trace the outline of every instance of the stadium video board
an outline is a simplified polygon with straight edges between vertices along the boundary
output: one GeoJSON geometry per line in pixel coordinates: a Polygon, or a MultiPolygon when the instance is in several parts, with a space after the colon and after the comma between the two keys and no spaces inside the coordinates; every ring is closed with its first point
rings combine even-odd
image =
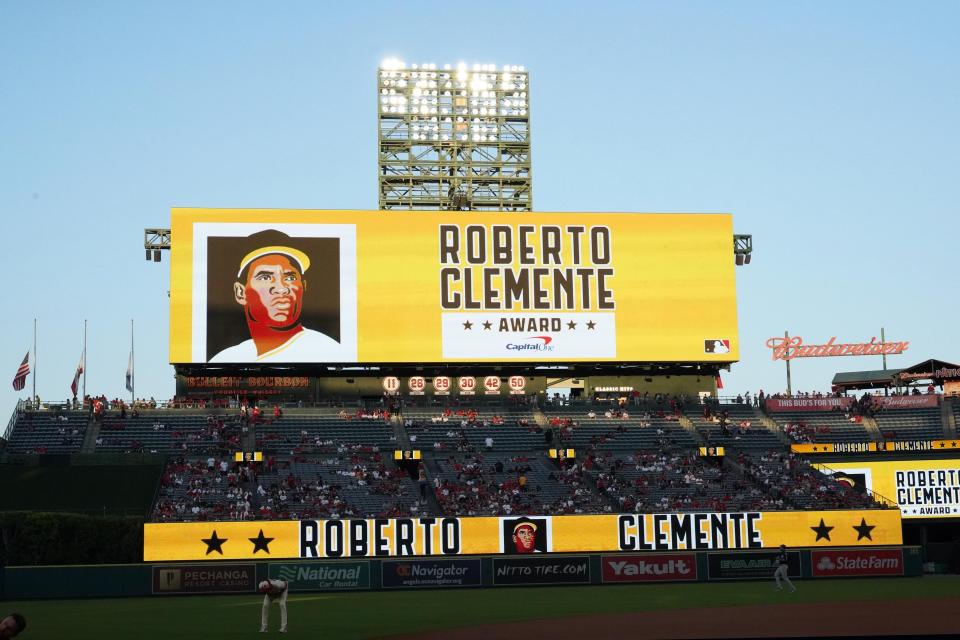
{"type": "Polygon", "coordinates": [[[867,489],[899,506],[903,519],[930,518],[960,518],[960,459],[870,461],[814,463],[812,466],[842,482],[867,489]]]}
{"type": "Polygon", "coordinates": [[[604,552],[653,552],[773,549],[784,543],[790,547],[848,547],[902,545],[900,512],[891,510],[641,514],[556,516],[414,518],[181,523],[148,523],[144,525],[144,558],[145,562],[273,558],[323,559],[357,557],[440,556],[496,554],[604,552]]]}
{"type": "Polygon", "coordinates": [[[176,209],[172,211],[170,362],[175,364],[268,363],[318,363],[595,362],[730,362],[739,360],[731,215],[725,214],[507,213],[176,209]]]}

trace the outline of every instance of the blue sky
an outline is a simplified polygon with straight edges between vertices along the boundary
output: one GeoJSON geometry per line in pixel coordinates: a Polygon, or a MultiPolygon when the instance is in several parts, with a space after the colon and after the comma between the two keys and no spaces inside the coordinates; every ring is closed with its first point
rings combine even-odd
{"type": "MultiPolygon", "coordinates": [[[[960,114],[960,2],[491,2],[457,6],[449,3],[63,2],[4,0],[0,2],[0,208],[4,225],[1,270],[14,285],[0,320],[0,407],[9,412],[17,398],[8,383],[32,339],[32,318],[39,319],[39,396],[65,399],[81,351],[83,320],[88,318],[88,392],[122,395],[131,317],[136,320],[138,395],[172,396],[174,371],[167,363],[169,262],[146,263],[141,249],[143,227],[168,226],[170,206],[376,209],[376,66],[392,55],[410,62],[523,64],[530,70],[535,208],[544,211],[732,212],[737,232],[754,234],[754,264],[737,270],[742,361],[724,379],[729,391],[783,388],[783,364],[772,362],[764,340],[787,330],[812,342],[869,340],[885,325],[888,338],[911,341],[907,354],[891,358],[890,366],[905,366],[929,357],[960,361],[952,319],[958,312],[953,255],[958,230],[960,114]]],[[[794,368],[794,389],[827,388],[834,371],[879,368],[879,357],[799,361],[794,368]]]]}

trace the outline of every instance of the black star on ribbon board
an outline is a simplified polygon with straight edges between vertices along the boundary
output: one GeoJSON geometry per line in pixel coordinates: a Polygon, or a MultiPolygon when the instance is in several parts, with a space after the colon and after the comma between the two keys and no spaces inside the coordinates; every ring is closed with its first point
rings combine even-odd
{"type": "Polygon", "coordinates": [[[256,554],[258,551],[262,550],[268,554],[270,553],[268,546],[275,538],[269,537],[265,537],[262,528],[260,530],[257,538],[248,538],[254,545],[252,554],[256,554]]]}
{"type": "Polygon", "coordinates": [[[488,320],[488,321],[483,322],[483,326],[484,330],[490,330],[492,327],[492,322],[488,320]]]}
{"type": "Polygon", "coordinates": [[[587,327],[590,331],[591,330],[595,329],[596,323],[592,320],[587,322],[587,327]]]}
{"type": "Polygon", "coordinates": [[[201,539],[207,546],[206,556],[215,551],[223,555],[222,545],[229,539],[223,538],[218,538],[216,530],[213,530],[212,537],[205,539],[201,539]]]}
{"type": "Polygon", "coordinates": [[[567,324],[568,328],[572,330],[576,329],[577,323],[573,321],[569,321],[567,324]]]}
{"type": "Polygon", "coordinates": [[[471,330],[473,325],[468,319],[467,321],[466,321],[462,323],[465,330],[471,330]]]}
{"type": "Polygon", "coordinates": [[[815,542],[824,539],[831,541],[830,535],[830,531],[836,527],[830,526],[826,526],[823,518],[821,518],[819,526],[815,527],[810,527],[816,534],[815,542]]]}
{"type": "Polygon", "coordinates": [[[876,527],[876,525],[867,525],[863,517],[859,526],[854,525],[853,528],[857,531],[858,535],[858,541],[864,538],[864,537],[872,541],[872,537],[871,533],[872,529],[876,527]]]}

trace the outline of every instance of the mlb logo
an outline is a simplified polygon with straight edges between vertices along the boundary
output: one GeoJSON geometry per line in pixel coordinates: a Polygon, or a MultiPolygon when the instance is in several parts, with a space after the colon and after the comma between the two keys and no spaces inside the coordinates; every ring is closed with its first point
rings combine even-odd
{"type": "Polygon", "coordinates": [[[724,354],[730,352],[730,339],[704,339],[704,353],[711,354],[724,354]]]}

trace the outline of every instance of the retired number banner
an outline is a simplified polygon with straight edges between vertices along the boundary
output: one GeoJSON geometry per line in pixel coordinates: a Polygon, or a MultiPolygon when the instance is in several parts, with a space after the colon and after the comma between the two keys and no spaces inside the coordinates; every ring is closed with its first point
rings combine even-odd
{"type": "Polygon", "coordinates": [[[790,547],[824,547],[902,545],[900,514],[897,510],[846,511],[637,514],[573,516],[478,517],[178,523],[152,523],[144,525],[144,558],[147,562],[239,559],[354,558],[593,552],[645,552],[768,549],[784,544],[790,547]]]}

